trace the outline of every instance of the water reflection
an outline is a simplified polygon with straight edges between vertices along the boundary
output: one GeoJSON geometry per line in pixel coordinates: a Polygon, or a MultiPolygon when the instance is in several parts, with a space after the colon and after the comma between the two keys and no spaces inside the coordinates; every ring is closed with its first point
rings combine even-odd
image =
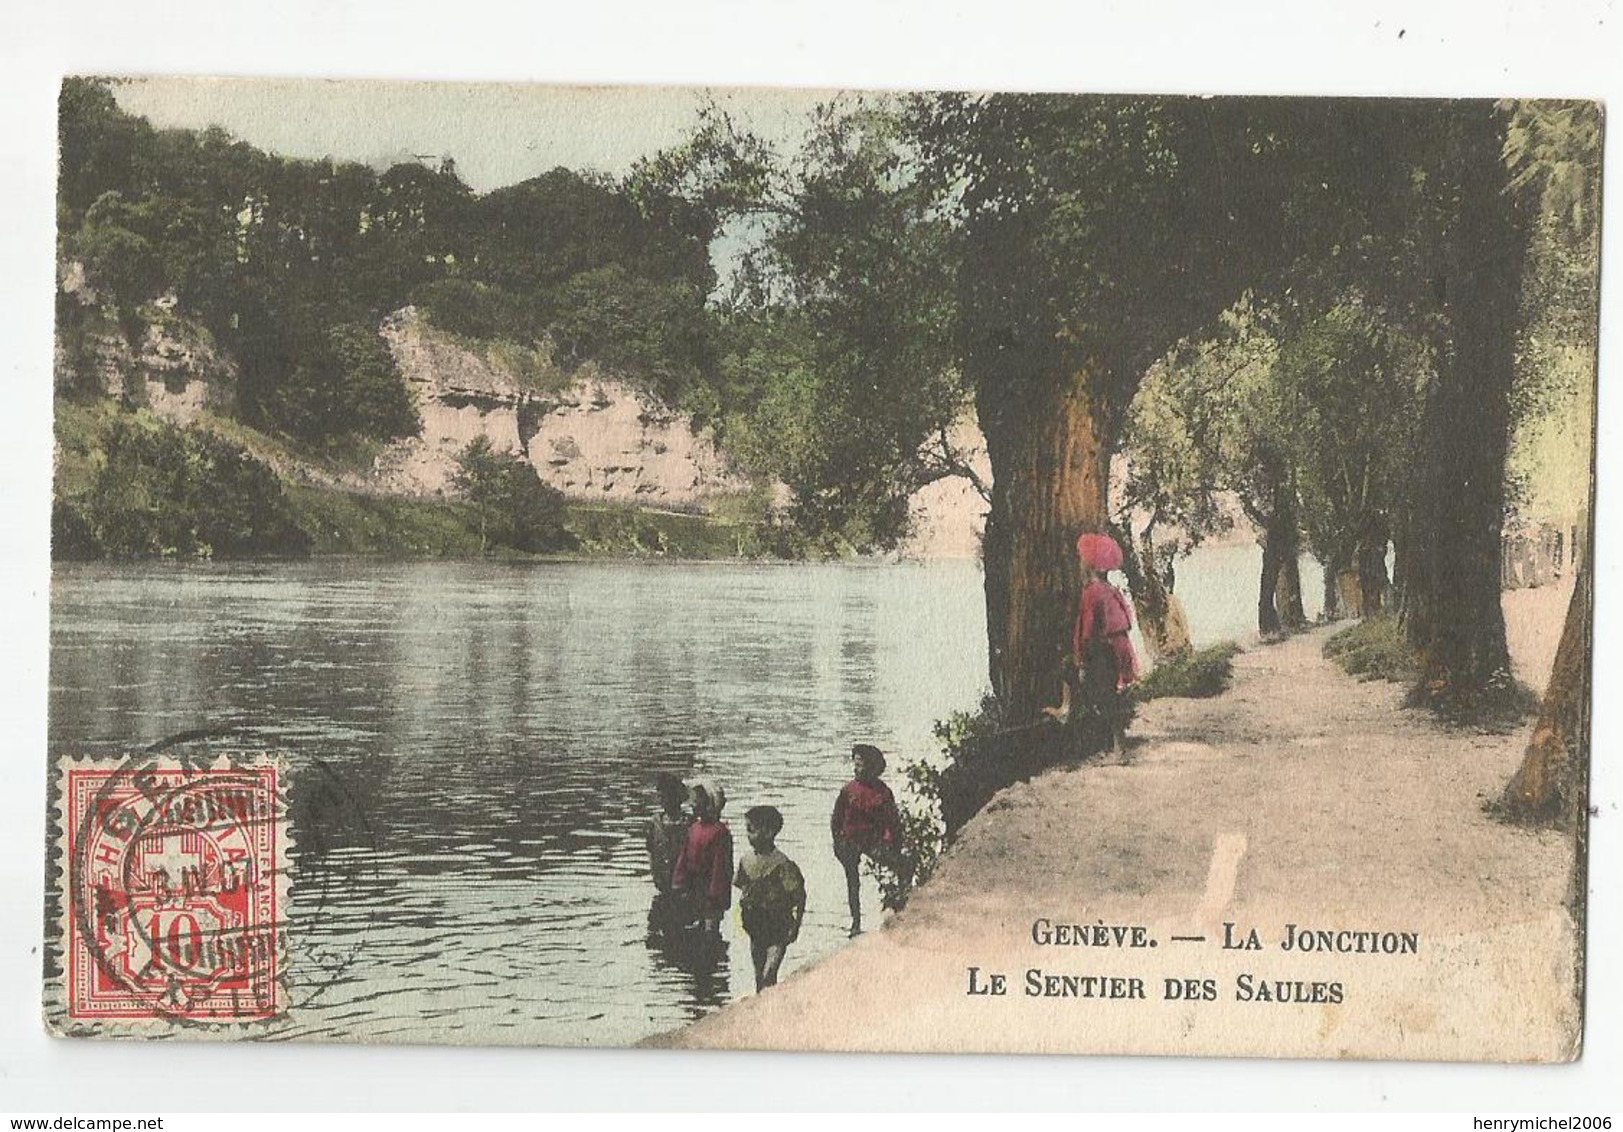
{"type": "Polygon", "coordinates": [[[735,984],[726,946],[711,954],[647,941],[648,882],[639,831],[655,802],[647,777],[652,768],[725,782],[736,832],[749,804],[777,804],[788,819],[781,845],[806,871],[812,906],[786,971],[841,946],[842,880],[827,845],[826,820],[853,738],[879,742],[904,762],[930,749],[929,722],[978,698],[985,674],[978,569],[962,562],[926,566],[323,564],[63,567],[53,585],[51,751],[117,753],[202,724],[235,724],[289,751],[292,764],[294,1013],[282,1032],[304,1036],[622,1044],[698,1016],[750,987],[748,964],[735,984]]]}
{"type": "MultiPolygon", "coordinates": [[[[715,778],[726,786],[736,841],[748,805],[776,804],[787,820],[779,845],[806,873],[808,917],[785,962],[785,974],[845,944],[843,875],[830,850],[826,823],[855,739],[878,743],[898,768],[932,750],[931,721],[978,702],[985,683],[985,639],[978,567],[962,562],[898,565],[487,564],[324,562],[304,564],[75,566],[59,568],[52,589],[51,752],[119,754],[203,724],[234,724],[291,753],[293,1013],[281,1032],[304,1037],[624,1044],[705,1013],[753,985],[746,961],[735,978],[727,947],[707,955],[647,939],[650,896],[641,828],[656,806],[649,771],[715,778]]],[[[1254,623],[1256,547],[1201,551],[1178,575],[1197,643],[1248,635],[1254,623]]],[[[731,919],[723,935],[747,956],[747,943],[731,919]]]]}

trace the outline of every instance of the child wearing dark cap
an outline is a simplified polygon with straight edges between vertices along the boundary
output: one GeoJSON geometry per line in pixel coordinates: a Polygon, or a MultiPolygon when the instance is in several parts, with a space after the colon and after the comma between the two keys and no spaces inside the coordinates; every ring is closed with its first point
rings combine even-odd
{"type": "Polygon", "coordinates": [[[805,881],[799,868],[774,843],[784,824],[781,812],[773,806],[752,806],[746,813],[746,835],[751,849],[740,861],[734,883],[741,891],[739,906],[743,928],[749,937],[757,992],[775,984],[788,945],[796,940],[804,915],[806,900],[805,881]]]}
{"type": "Polygon", "coordinates": [[[654,774],[654,784],[661,803],[661,811],[649,819],[645,827],[645,839],[651,876],[658,893],[669,893],[672,888],[672,875],[676,859],[686,839],[692,819],[685,810],[689,790],[676,775],[661,771],[654,774]]]}
{"type": "Polygon", "coordinates": [[[890,788],[879,778],[887,766],[882,751],[869,744],[855,744],[852,749],[854,778],[840,790],[831,817],[834,852],[845,871],[851,920],[849,934],[854,937],[862,931],[860,899],[860,863],[863,855],[896,873],[904,886],[911,881],[912,868],[901,851],[901,827],[900,814],[890,788]]]}
{"type": "Polygon", "coordinates": [[[673,868],[672,889],[683,897],[708,936],[717,937],[722,919],[731,902],[731,882],[733,875],[733,845],[730,829],[719,819],[727,798],[723,789],[712,782],[697,782],[690,788],[695,819],[688,829],[686,838],[673,868]]]}
{"type": "Polygon", "coordinates": [[[650,817],[645,827],[645,838],[650,872],[656,891],[648,916],[649,939],[668,941],[673,940],[690,921],[684,900],[673,891],[672,879],[676,860],[686,841],[692,818],[685,810],[689,790],[676,775],[661,771],[654,774],[654,784],[661,803],[660,812],[650,817]]]}

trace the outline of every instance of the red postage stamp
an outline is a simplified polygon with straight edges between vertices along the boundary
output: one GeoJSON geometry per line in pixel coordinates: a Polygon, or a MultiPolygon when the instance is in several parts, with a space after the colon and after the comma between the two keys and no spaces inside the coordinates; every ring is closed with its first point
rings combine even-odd
{"type": "Polygon", "coordinates": [[[282,925],[286,919],[286,831],[282,765],[270,759],[190,765],[167,757],[130,762],[69,764],[61,775],[61,825],[65,895],[63,945],[65,1021],[243,1022],[270,1019],[285,1011],[282,925]]]}

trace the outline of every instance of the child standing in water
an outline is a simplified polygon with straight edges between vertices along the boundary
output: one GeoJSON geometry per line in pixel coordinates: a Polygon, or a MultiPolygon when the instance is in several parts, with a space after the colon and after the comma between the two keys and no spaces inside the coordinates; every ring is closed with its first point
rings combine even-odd
{"type": "Polygon", "coordinates": [[[865,856],[896,873],[904,887],[911,881],[912,869],[901,851],[901,830],[900,815],[891,789],[879,778],[887,766],[882,751],[869,744],[857,744],[851,748],[855,777],[840,790],[831,817],[834,852],[845,871],[851,920],[849,934],[854,937],[862,931],[860,899],[860,861],[865,856]]]}
{"type": "Polygon", "coordinates": [[[734,884],[742,890],[739,902],[742,925],[750,940],[757,992],[775,984],[788,945],[797,939],[805,909],[806,897],[804,879],[799,867],[776,847],[775,840],[783,825],[782,813],[773,806],[755,806],[746,812],[746,832],[751,851],[745,854],[739,864],[734,884]]]}
{"type": "Polygon", "coordinates": [[[654,785],[660,800],[661,811],[650,818],[645,828],[645,838],[651,875],[656,890],[663,895],[670,892],[675,861],[686,839],[691,820],[685,809],[689,791],[675,774],[661,771],[654,774],[654,785]]]}
{"type": "Polygon", "coordinates": [[[730,830],[719,818],[726,801],[723,789],[710,781],[693,784],[691,796],[695,817],[673,867],[672,888],[681,894],[708,936],[718,936],[721,921],[731,903],[731,883],[733,875],[733,846],[730,830]]]}
{"type": "Polygon", "coordinates": [[[655,773],[654,782],[661,804],[661,812],[649,818],[644,831],[651,875],[656,891],[649,913],[648,922],[650,939],[672,939],[689,921],[681,898],[673,892],[672,878],[676,860],[686,840],[692,820],[685,809],[689,791],[676,775],[663,771],[655,773]]]}

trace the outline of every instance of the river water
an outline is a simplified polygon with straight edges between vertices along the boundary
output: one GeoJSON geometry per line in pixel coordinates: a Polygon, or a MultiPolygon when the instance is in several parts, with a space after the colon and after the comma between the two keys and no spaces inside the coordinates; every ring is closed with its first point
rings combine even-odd
{"type": "MultiPolygon", "coordinates": [[[[647,944],[650,890],[640,829],[655,805],[648,777],[653,768],[721,782],[739,853],[746,807],[774,803],[787,817],[780,845],[805,871],[810,896],[806,924],[785,963],[785,974],[846,943],[843,876],[829,849],[827,819],[854,741],[873,741],[889,753],[894,787],[902,764],[932,752],[931,722],[978,702],[987,681],[981,573],[973,561],[890,564],[593,563],[507,564],[328,560],[309,563],[59,565],[52,584],[51,755],[122,754],[192,727],[235,726],[286,752],[291,766],[293,1012],[274,1032],[298,1037],[621,1045],[692,1019],[753,988],[747,941],[733,919],[723,927],[730,949],[719,963],[695,963],[647,944]]],[[[1240,547],[1199,551],[1179,572],[1197,643],[1246,636],[1252,624],[1258,551],[1240,547]]],[[[877,893],[869,886],[864,909],[878,923],[877,893]]]]}

